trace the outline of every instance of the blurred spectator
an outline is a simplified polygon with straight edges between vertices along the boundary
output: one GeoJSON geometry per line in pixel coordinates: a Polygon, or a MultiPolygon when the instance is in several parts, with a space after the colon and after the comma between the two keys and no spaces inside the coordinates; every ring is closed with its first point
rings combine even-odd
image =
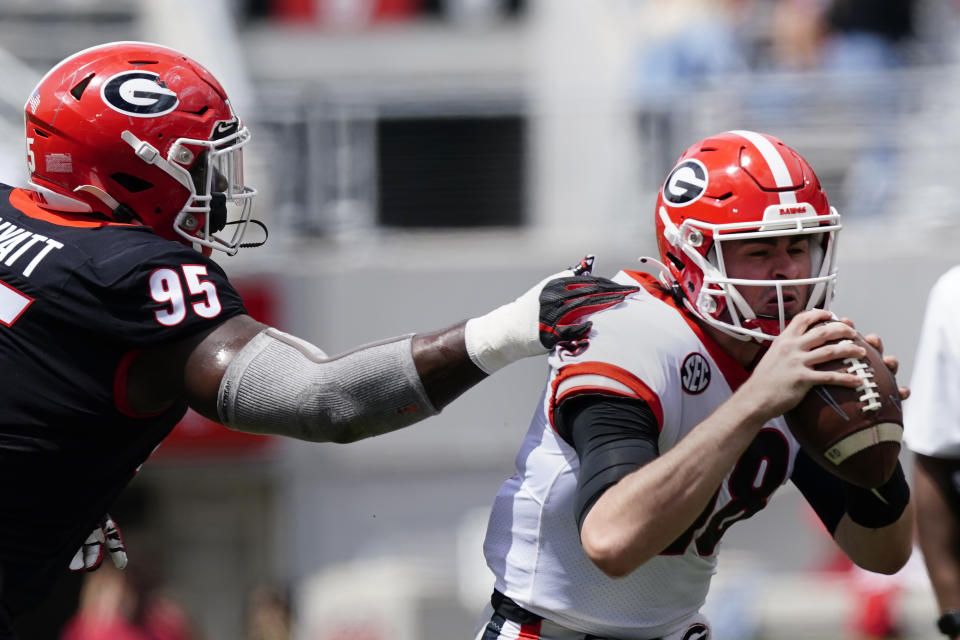
{"type": "Polygon", "coordinates": [[[88,574],[81,594],[79,610],[67,624],[59,640],[191,640],[195,638],[185,615],[178,605],[160,593],[156,581],[143,572],[132,567],[122,572],[104,565],[98,571],[88,574]]]}
{"type": "Polygon", "coordinates": [[[824,44],[822,68],[837,79],[829,88],[834,91],[844,90],[866,127],[865,139],[845,179],[843,187],[846,203],[844,215],[854,218],[888,213],[887,207],[893,196],[894,180],[899,160],[894,137],[890,135],[901,111],[902,75],[897,73],[908,61],[905,47],[913,35],[913,18],[914,0],[832,0],[824,16],[828,34],[824,44]]]}
{"type": "Polygon", "coordinates": [[[960,395],[957,391],[960,380],[960,345],[955,327],[960,310],[960,267],[954,267],[941,277],[930,291],[916,357],[911,385],[913,394],[905,408],[905,440],[915,455],[913,491],[916,495],[918,540],[941,614],[938,624],[941,631],[950,638],[960,638],[960,395]]]}
{"type": "Polygon", "coordinates": [[[647,36],[640,45],[636,67],[636,76],[640,101],[662,100],[664,92],[670,93],[710,82],[718,75],[747,70],[743,41],[739,29],[743,12],[750,3],[746,0],[649,0],[639,17],[647,36]]]}
{"type": "Polygon", "coordinates": [[[835,70],[882,70],[902,65],[907,60],[903,46],[914,34],[914,16],[915,0],[833,0],[827,8],[825,18],[830,33],[825,52],[825,67],[835,70]]]}
{"type": "Polygon", "coordinates": [[[647,0],[635,18],[639,31],[636,55],[632,70],[632,93],[638,113],[639,136],[646,148],[645,153],[653,164],[645,169],[650,176],[659,176],[667,172],[675,159],[675,149],[681,147],[680,138],[689,134],[689,119],[684,109],[690,92],[707,88],[723,75],[748,71],[745,39],[741,30],[745,16],[753,0],[647,0]]]}
{"type": "Polygon", "coordinates": [[[769,30],[767,36],[771,56],[769,60],[758,60],[758,66],[784,70],[819,70],[831,73],[869,73],[890,71],[905,64],[908,59],[906,48],[914,34],[914,0],[775,0],[770,15],[769,30]]]}
{"type": "Polygon", "coordinates": [[[824,41],[827,36],[827,24],[824,18],[824,7],[823,0],[777,0],[771,13],[769,35],[770,58],[760,61],[760,66],[772,65],[776,70],[797,71],[807,71],[815,69],[820,66],[824,41]]]}
{"type": "Polygon", "coordinates": [[[288,596],[284,591],[275,587],[265,586],[259,586],[251,591],[248,598],[247,623],[245,640],[291,640],[291,609],[288,596]]]}
{"type": "Polygon", "coordinates": [[[810,127],[811,131],[819,131],[829,113],[828,126],[837,128],[845,138],[835,149],[850,152],[849,158],[835,159],[842,184],[838,207],[848,221],[890,213],[894,191],[894,179],[900,163],[896,138],[906,93],[902,86],[906,75],[900,72],[910,63],[909,48],[914,41],[914,0],[773,0],[767,20],[756,27],[765,52],[755,56],[755,68],[780,74],[755,84],[751,97],[752,108],[776,113],[780,121],[792,127],[810,127]],[[793,76],[795,72],[810,74],[793,76]]]}

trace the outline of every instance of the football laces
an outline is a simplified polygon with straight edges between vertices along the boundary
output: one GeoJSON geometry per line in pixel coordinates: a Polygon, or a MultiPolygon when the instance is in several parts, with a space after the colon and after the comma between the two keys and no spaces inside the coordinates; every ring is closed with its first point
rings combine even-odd
{"type": "Polygon", "coordinates": [[[864,405],[860,407],[862,412],[873,411],[877,411],[881,409],[880,395],[877,391],[877,384],[873,379],[874,373],[866,362],[856,358],[847,358],[843,361],[848,365],[847,372],[856,375],[863,382],[855,389],[862,394],[857,398],[864,405]]]}

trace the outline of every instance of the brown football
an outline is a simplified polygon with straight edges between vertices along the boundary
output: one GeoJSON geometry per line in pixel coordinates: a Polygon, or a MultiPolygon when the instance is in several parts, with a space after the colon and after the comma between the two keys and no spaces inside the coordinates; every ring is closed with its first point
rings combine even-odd
{"type": "Polygon", "coordinates": [[[867,350],[865,359],[840,359],[817,365],[820,370],[842,370],[857,374],[864,382],[856,389],[831,385],[819,385],[812,388],[801,402],[784,416],[791,431],[805,451],[816,461],[828,470],[848,482],[867,489],[878,487],[886,482],[894,471],[900,451],[903,428],[902,410],[896,378],[882,362],[882,356],[858,334],[855,341],[867,350]]]}

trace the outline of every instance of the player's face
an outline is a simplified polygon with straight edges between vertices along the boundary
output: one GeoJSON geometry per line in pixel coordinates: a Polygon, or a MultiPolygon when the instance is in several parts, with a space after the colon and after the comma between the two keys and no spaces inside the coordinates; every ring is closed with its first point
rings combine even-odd
{"type": "MultiPolygon", "coordinates": [[[[732,278],[754,280],[784,280],[810,278],[812,269],[812,263],[809,236],[786,236],[730,241],[724,244],[723,251],[727,275],[732,278]]],[[[779,317],[778,299],[776,287],[768,286],[751,286],[737,285],[737,289],[759,317],[779,317]]],[[[804,309],[810,292],[810,285],[783,286],[784,313],[788,320],[804,309]]]]}

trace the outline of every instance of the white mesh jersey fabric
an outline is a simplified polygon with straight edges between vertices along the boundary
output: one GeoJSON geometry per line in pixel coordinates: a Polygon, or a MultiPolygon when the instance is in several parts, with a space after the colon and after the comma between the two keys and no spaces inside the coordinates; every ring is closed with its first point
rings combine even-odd
{"type": "MultiPolygon", "coordinates": [[[[516,474],[501,486],[492,507],[484,549],[486,560],[496,578],[496,588],[532,612],[577,631],[626,639],[666,636],[696,615],[704,601],[716,567],[719,545],[703,544],[712,528],[722,532],[737,516],[736,505],[731,505],[730,476],[721,485],[712,513],[728,509],[716,519],[708,518],[678,555],[658,555],[625,578],[611,579],[594,566],[581,548],[574,510],[579,464],[576,452],[554,431],[548,415],[555,396],[585,391],[640,395],[663,410],[659,447],[665,453],[733,393],[729,381],[739,375],[723,360],[723,371],[699,336],[676,307],[650,293],[644,293],[594,316],[589,348],[575,355],[556,351],[551,355],[549,380],[516,459],[516,474]]],[[[764,461],[762,456],[754,456],[748,482],[754,486],[769,485],[771,492],[789,478],[799,446],[779,417],[764,426],[766,440],[773,443],[777,458],[764,461]]],[[[622,272],[614,280],[632,284],[630,275],[622,272]]]]}

